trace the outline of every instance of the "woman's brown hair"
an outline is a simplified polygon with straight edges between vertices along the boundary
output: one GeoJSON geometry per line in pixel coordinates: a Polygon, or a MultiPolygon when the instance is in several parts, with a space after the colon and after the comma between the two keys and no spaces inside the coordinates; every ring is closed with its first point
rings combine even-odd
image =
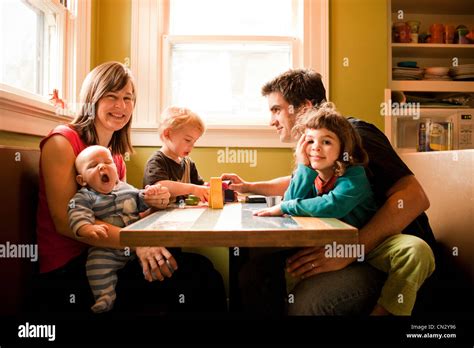
{"type": "MultiPolygon", "coordinates": [[[[133,101],[135,104],[136,94],[134,80],[130,70],[124,64],[117,62],[108,62],[100,65],[93,69],[86,77],[82,85],[79,101],[81,106],[79,111],[71,125],[79,134],[86,145],[95,145],[100,144],[94,123],[98,102],[106,93],[119,91],[125,87],[130,80],[132,85],[133,101]]],[[[131,142],[131,125],[133,114],[127,124],[119,131],[115,131],[109,144],[112,154],[124,154],[127,152],[133,153],[133,148],[131,142]]]]}
{"type": "Polygon", "coordinates": [[[354,165],[359,165],[366,166],[368,162],[368,156],[362,145],[361,139],[359,135],[347,119],[337,112],[333,103],[328,102],[322,104],[317,108],[308,109],[298,120],[292,131],[295,135],[302,135],[305,129],[319,129],[324,128],[336,134],[341,144],[341,151],[335,165],[335,175],[340,176],[344,174],[347,167],[354,165]]]}

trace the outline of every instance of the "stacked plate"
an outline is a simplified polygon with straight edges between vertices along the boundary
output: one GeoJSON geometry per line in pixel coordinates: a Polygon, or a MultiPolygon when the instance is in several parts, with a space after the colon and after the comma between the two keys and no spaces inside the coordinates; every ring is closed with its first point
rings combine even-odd
{"type": "Polygon", "coordinates": [[[448,76],[450,68],[448,67],[429,67],[425,68],[424,80],[430,80],[447,81],[452,79],[448,76]]]}
{"type": "Polygon", "coordinates": [[[460,65],[456,67],[452,67],[449,71],[449,74],[452,76],[453,80],[473,80],[474,82],[474,64],[463,64],[465,65],[460,65]]]}
{"type": "Polygon", "coordinates": [[[396,67],[392,69],[392,79],[395,80],[421,80],[423,77],[424,69],[418,68],[396,67]]]}

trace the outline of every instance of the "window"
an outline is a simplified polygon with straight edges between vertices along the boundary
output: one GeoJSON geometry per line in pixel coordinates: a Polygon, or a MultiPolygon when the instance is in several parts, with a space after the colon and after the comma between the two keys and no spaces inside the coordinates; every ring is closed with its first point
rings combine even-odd
{"type": "Polygon", "coordinates": [[[0,108],[2,112],[1,130],[11,131],[39,135],[44,135],[59,122],[68,122],[71,116],[67,116],[75,111],[76,100],[80,85],[89,68],[90,0],[1,0],[0,5],[0,45],[2,49],[0,56],[0,108]],[[67,104],[67,110],[57,110],[48,102],[55,88],[59,91],[59,95],[67,104]],[[25,127],[26,121],[30,126],[25,127]]]}
{"type": "Polygon", "coordinates": [[[282,146],[273,130],[268,126],[269,118],[266,102],[260,92],[263,84],[290,68],[312,67],[319,71],[327,78],[327,33],[328,0],[151,0],[139,6],[132,2],[132,53],[131,66],[138,83],[138,97],[134,120],[135,143],[142,145],[157,145],[156,135],[152,133],[159,126],[159,114],[167,105],[188,106],[202,116],[209,130],[197,145],[216,146],[247,143],[251,145],[282,146]]]}

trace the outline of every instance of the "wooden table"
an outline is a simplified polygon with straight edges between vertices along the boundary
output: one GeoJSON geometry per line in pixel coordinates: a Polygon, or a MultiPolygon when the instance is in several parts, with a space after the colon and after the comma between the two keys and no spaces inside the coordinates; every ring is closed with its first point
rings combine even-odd
{"type": "Polygon", "coordinates": [[[254,211],[265,208],[266,204],[244,203],[226,203],[223,209],[211,209],[204,206],[198,207],[170,208],[157,212],[122,229],[120,233],[120,241],[123,246],[155,246],[178,247],[203,247],[207,246],[222,247],[290,247],[321,246],[335,242],[339,244],[356,244],[358,240],[358,230],[351,226],[336,219],[330,218],[288,217],[261,217],[253,216],[254,211]]]}

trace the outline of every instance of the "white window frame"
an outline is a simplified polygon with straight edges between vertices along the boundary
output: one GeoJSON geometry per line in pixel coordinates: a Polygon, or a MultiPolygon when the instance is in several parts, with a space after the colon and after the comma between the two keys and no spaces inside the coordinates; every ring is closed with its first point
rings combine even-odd
{"type": "MultiPolygon", "coordinates": [[[[272,37],[222,36],[217,37],[209,36],[167,36],[168,29],[169,0],[141,0],[132,2],[131,65],[131,69],[135,78],[138,92],[132,127],[132,143],[137,146],[161,146],[162,144],[157,134],[159,123],[160,111],[165,107],[164,102],[167,98],[167,70],[170,44],[174,42],[191,42],[216,41],[231,42],[246,40],[252,40],[258,42],[274,42],[280,40],[291,40],[293,49],[293,68],[310,67],[322,74],[324,84],[328,94],[329,88],[328,80],[329,74],[329,7],[328,0],[292,0],[296,15],[302,18],[302,25],[297,28],[297,38],[272,37]]],[[[273,127],[267,126],[247,126],[209,125],[204,136],[197,141],[196,146],[207,147],[264,147],[287,148],[294,145],[281,143],[278,136],[273,127]]]]}
{"type": "MultiPolygon", "coordinates": [[[[32,4],[36,2],[53,10],[57,15],[58,27],[64,28],[58,30],[58,63],[58,86],[61,98],[66,100],[72,108],[76,105],[82,82],[89,71],[90,65],[91,7],[91,0],[69,0],[70,8],[75,8],[78,15],[74,15],[61,5],[59,0],[32,0],[32,4]]],[[[40,136],[45,136],[52,129],[59,124],[70,122],[73,117],[70,109],[64,110],[58,110],[49,102],[48,97],[42,96],[0,83],[0,130],[5,131],[40,136]]]]}

